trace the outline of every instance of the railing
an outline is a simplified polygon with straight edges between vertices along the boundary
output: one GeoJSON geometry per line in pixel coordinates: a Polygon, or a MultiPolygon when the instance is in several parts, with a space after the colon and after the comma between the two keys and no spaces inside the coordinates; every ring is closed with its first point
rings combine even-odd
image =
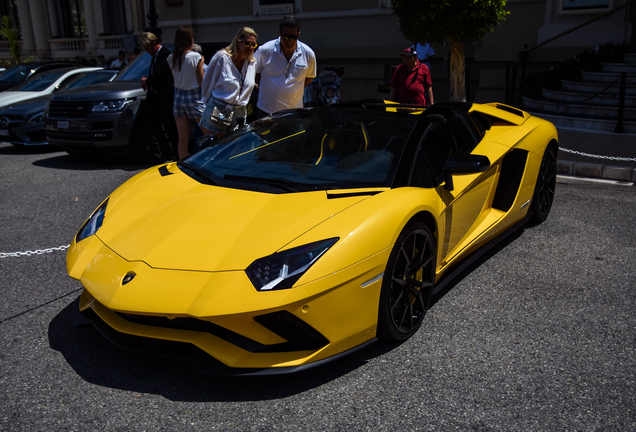
{"type": "Polygon", "coordinates": [[[86,47],[88,40],[87,38],[66,38],[62,39],[49,39],[49,44],[51,52],[51,58],[56,59],[64,59],[73,58],[77,56],[83,56],[86,51],[86,47]]]}
{"type": "Polygon", "coordinates": [[[125,48],[124,46],[123,39],[121,35],[115,35],[111,36],[101,36],[97,37],[98,47],[99,50],[115,51],[116,52],[120,50],[125,48]]]}
{"type": "MultiPolygon", "coordinates": [[[[557,35],[531,47],[525,47],[520,51],[519,56],[521,64],[521,74],[519,87],[520,97],[523,92],[523,87],[526,77],[528,58],[530,53],[550,43],[574,32],[636,3],[636,0],[631,0],[619,6],[614,9],[599,15],[587,21],[557,35]]],[[[514,105],[516,100],[516,80],[517,72],[515,68],[511,68],[510,63],[507,63],[506,78],[506,98],[507,102],[514,105]]],[[[620,84],[617,122],[615,131],[619,133],[623,132],[623,118],[626,87],[626,73],[620,74],[620,84]]]]}

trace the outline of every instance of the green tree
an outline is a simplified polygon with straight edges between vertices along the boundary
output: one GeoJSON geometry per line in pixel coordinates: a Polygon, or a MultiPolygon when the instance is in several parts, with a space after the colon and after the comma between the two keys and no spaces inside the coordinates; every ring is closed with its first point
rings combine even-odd
{"type": "Polygon", "coordinates": [[[7,40],[9,44],[10,53],[12,61],[16,65],[20,63],[21,55],[21,47],[19,41],[19,30],[11,25],[9,16],[2,16],[2,24],[0,28],[0,36],[7,40]]]}
{"type": "Polygon", "coordinates": [[[450,48],[450,77],[451,101],[466,101],[465,72],[465,57],[463,45],[480,40],[503,20],[509,12],[505,10],[506,0],[391,0],[392,8],[394,12],[398,17],[402,34],[411,41],[426,41],[433,44],[448,44],[450,48]]]}

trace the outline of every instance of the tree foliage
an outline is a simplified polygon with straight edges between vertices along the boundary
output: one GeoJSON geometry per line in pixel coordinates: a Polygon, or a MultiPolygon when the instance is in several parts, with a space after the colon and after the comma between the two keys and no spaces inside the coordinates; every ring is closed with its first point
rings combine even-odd
{"type": "Polygon", "coordinates": [[[0,35],[8,41],[10,53],[11,58],[14,64],[19,64],[21,57],[21,48],[19,40],[19,30],[11,25],[9,16],[4,15],[6,16],[2,16],[2,24],[0,27],[0,35]]]}
{"type": "Polygon", "coordinates": [[[392,8],[394,12],[398,17],[402,34],[409,40],[416,42],[426,41],[436,45],[449,44],[451,48],[451,100],[465,100],[465,84],[463,78],[463,67],[465,63],[463,51],[463,44],[474,42],[482,39],[486,34],[494,29],[509,13],[505,8],[507,0],[391,0],[392,8]],[[455,88],[455,85],[462,85],[463,89],[455,88]],[[462,58],[452,58],[460,55],[462,58]]]}
{"type": "Polygon", "coordinates": [[[425,40],[438,45],[453,41],[461,43],[470,43],[481,39],[504,19],[508,13],[505,8],[507,0],[392,0],[392,8],[399,18],[401,32],[408,40],[419,41],[425,40]]]}

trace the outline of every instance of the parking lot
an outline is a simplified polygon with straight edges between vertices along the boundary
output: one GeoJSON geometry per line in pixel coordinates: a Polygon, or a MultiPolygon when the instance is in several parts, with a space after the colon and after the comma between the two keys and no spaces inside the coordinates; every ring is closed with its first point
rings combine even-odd
{"type": "Polygon", "coordinates": [[[636,430],[636,297],[634,289],[636,255],[634,217],[636,193],[635,187],[559,179],[553,211],[545,224],[521,231],[470,268],[439,297],[416,335],[400,345],[376,344],[324,367],[289,376],[224,378],[196,375],[187,363],[133,353],[114,347],[92,328],[73,327],[70,306],[82,287],[65,273],[65,248],[86,218],[114,188],[146,167],[122,158],[79,159],[58,151],[25,150],[0,142],[0,271],[2,275],[0,306],[0,430],[68,431],[233,430],[249,431],[400,430],[559,431],[636,430]]]}

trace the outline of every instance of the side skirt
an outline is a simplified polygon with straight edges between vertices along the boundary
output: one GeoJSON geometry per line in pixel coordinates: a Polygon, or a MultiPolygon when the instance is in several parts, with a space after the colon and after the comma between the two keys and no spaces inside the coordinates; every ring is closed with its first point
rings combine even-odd
{"type": "Polygon", "coordinates": [[[530,210],[523,219],[515,224],[470,255],[450,269],[449,269],[435,285],[433,291],[433,296],[441,291],[456,277],[469,266],[510,235],[517,231],[520,228],[531,218],[532,214],[530,210]]]}

